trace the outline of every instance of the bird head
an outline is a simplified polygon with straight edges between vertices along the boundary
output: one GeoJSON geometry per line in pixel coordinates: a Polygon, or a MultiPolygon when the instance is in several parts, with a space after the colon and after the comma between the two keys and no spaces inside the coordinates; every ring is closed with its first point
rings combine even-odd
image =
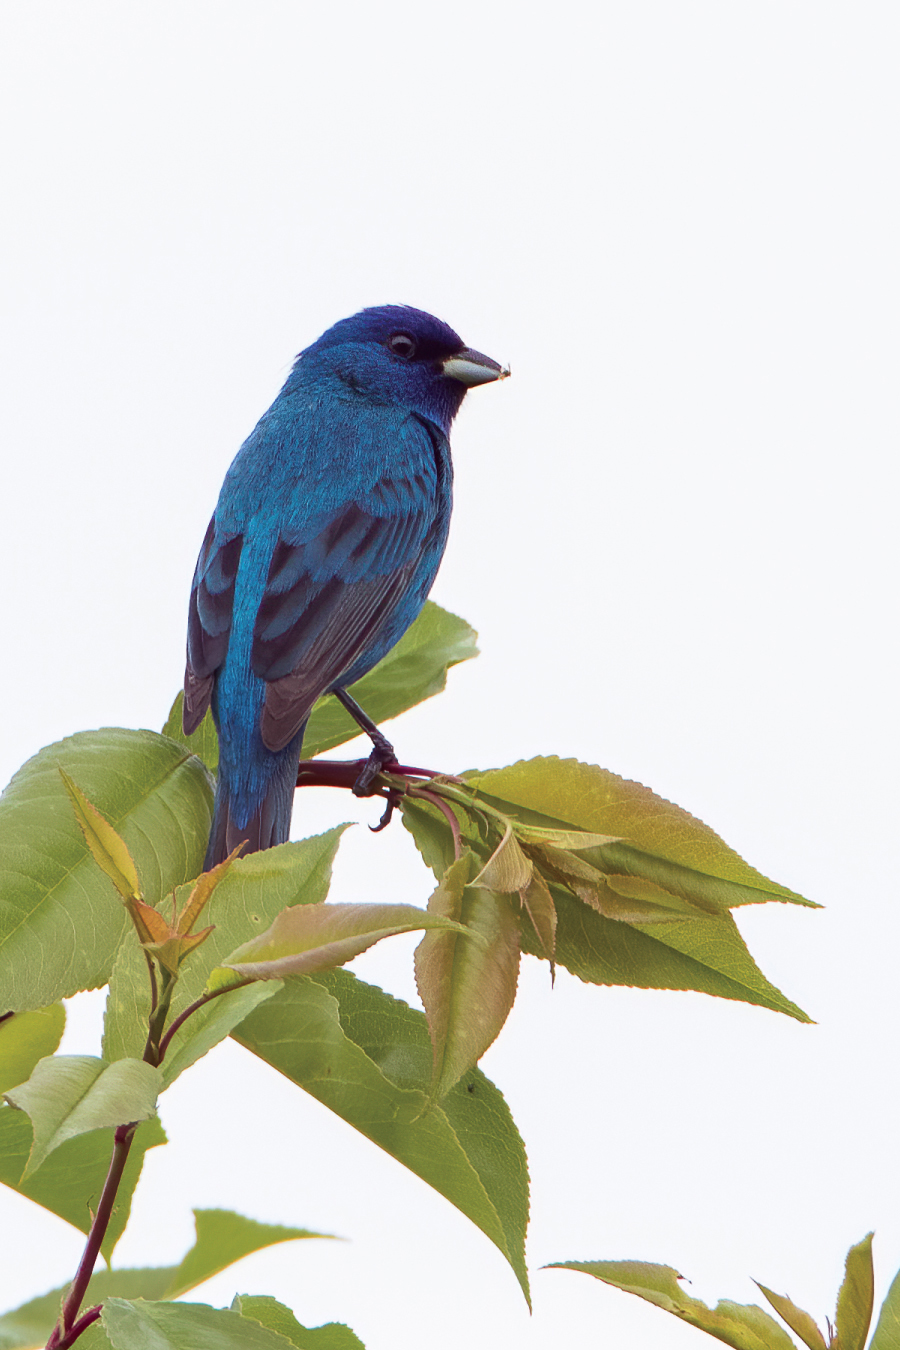
{"type": "Polygon", "coordinates": [[[310,377],[335,376],[356,393],[418,411],[448,431],[468,388],[508,377],[509,372],[491,358],[467,346],[453,329],[432,315],[408,306],[391,305],[368,308],[335,324],[299,355],[294,370],[296,374],[310,377]]]}

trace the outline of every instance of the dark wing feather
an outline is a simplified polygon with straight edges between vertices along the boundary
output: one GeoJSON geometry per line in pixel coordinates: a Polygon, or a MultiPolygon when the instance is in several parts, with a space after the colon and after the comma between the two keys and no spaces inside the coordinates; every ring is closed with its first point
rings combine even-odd
{"type": "Polygon", "coordinates": [[[307,720],[317,699],[347,670],[375,639],[385,620],[405,593],[416,562],[410,562],[390,576],[343,587],[332,612],[332,619],[307,650],[302,663],[296,670],[269,683],[261,721],[261,733],[264,744],[272,751],[278,751],[289,743],[307,720]]]}
{"type": "Polygon", "coordinates": [[[295,543],[281,538],[273,553],[266,589],[255,623],[251,661],[254,673],[269,682],[260,730],[266,747],[276,752],[288,743],[304,724],[315,702],[369,649],[377,646],[378,635],[403,599],[418,568],[436,512],[434,498],[422,492],[421,481],[383,481],[365,503],[353,502],[320,524],[315,534],[295,543]]]}
{"type": "Polygon", "coordinates": [[[183,727],[185,734],[190,735],[200,724],[210,703],[214,675],[225,659],[231,628],[235,585],[243,542],[242,534],[216,536],[215,515],[210,522],[198,560],[189,604],[187,654],[184,688],[183,727]]]}

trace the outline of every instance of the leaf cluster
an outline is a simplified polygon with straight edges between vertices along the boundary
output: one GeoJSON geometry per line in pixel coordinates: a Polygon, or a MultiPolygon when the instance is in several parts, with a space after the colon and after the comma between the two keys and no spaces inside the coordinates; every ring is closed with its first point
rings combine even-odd
{"type": "MultiPolygon", "coordinates": [[[[794,1341],[765,1310],[756,1304],[744,1305],[723,1300],[713,1309],[686,1294],[679,1282],[684,1278],[671,1267],[636,1261],[570,1261],[555,1263],[549,1268],[577,1270],[650,1302],[736,1350],[795,1350],[794,1341]]],[[[873,1234],[869,1234],[849,1250],[833,1322],[827,1318],[824,1333],[810,1314],[796,1306],[790,1299],[756,1282],[765,1299],[807,1350],[865,1350],[874,1304],[873,1234]]],[[[900,1274],[895,1278],[884,1301],[868,1350],[897,1350],[900,1345],[900,1274]]]]}
{"type": "MultiPolygon", "coordinates": [[[[220,1213],[198,1220],[197,1246],[177,1270],[91,1272],[98,1254],[109,1260],[124,1228],[145,1151],[166,1141],[156,1114],[159,1098],[184,1070],[229,1034],[425,1180],[475,1223],[505,1256],[528,1298],[524,1245],[528,1213],[528,1178],[524,1147],[502,1096],[476,1067],[513,1006],[522,955],[529,954],[593,984],[697,990],[809,1019],[759,972],[739,933],[730,909],[763,901],[810,902],[759,875],[704,824],[645,788],[592,765],[546,757],[459,778],[415,772],[380,778],[375,790],[401,806],[403,821],[436,878],[427,906],[329,903],[330,873],[345,826],[244,858],[234,855],[202,874],[218,749],[210,719],[186,742],[177,698],[163,733],[114,729],[85,732],[48,747],[21,769],[0,799],[0,1008],[10,1010],[0,1024],[0,1180],[80,1228],[88,1237],[85,1261],[72,1287],[10,1313],[0,1324],[0,1350],[31,1345],[64,1310],[49,1343],[137,1347],[194,1343],[347,1347],[358,1342],[346,1328],[304,1329],[274,1300],[240,1297],[228,1311],[170,1303],[211,1274],[212,1252],[238,1251],[252,1221],[220,1213]],[[414,961],[424,1015],[340,968],[377,940],[416,929],[424,931],[414,961]],[[98,1057],[56,1055],[63,1022],[60,1000],[102,984],[109,986],[102,1048],[98,1057]]],[[[462,621],[430,604],[402,642],[353,692],[381,720],[443,688],[449,666],[475,653],[474,634],[462,621]]],[[[306,753],[317,753],[350,739],[358,730],[334,700],[323,700],[310,719],[306,753]]],[[[293,1228],[265,1241],[310,1235],[293,1228]]]]}

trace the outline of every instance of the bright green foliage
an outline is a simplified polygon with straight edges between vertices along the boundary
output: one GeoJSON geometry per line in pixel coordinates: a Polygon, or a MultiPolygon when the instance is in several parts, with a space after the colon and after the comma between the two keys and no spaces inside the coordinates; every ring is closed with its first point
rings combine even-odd
{"type": "MultiPolygon", "coordinates": [[[[215,924],[213,932],[180,973],[172,1003],[172,1016],[177,1016],[202,995],[212,971],[223,964],[237,947],[265,932],[280,912],[291,905],[320,903],[327,896],[334,858],[345,826],[339,826],[318,836],[237,859],[216,889],[214,903],[208,917],[215,924]]],[[[111,980],[103,1044],[104,1057],[110,1060],[142,1054],[146,1035],[146,961],[137,941],[131,936],[122,945],[111,980]]],[[[210,1036],[221,1030],[220,1040],[230,1029],[221,1020],[228,1015],[216,1005],[232,998],[231,994],[204,1007],[177,1032],[172,1043],[172,1054],[182,1053],[189,1041],[206,1046],[201,1053],[211,1048],[210,1036]]]]}
{"type": "Polygon", "coordinates": [[[217,1273],[251,1253],[279,1243],[306,1238],[330,1238],[334,1236],[299,1228],[260,1223],[232,1211],[214,1210],[194,1210],[196,1241],[174,1273],[163,1294],[165,1299],[174,1299],[193,1289],[217,1273]]]}
{"type": "MultiPolygon", "coordinates": [[[[113,1125],[140,1120],[101,1250],[108,1259],[124,1227],[145,1150],[165,1139],[153,1113],[158,1093],[229,1033],[443,1194],[503,1252],[528,1298],[524,1245],[528,1214],[528,1173],[522,1142],[499,1091],[474,1067],[512,1010],[523,950],[594,983],[695,990],[740,999],[807,1020],[757,969],[730,914],[734,906],[770,900],[810,903],[757,873],[702,823],[643,787],[594,766],[546,757],[456,779],[381,778],[401,795],[404,821],[439,882],[424,911],[409,904],[327,903],[332,867],[343,829],[227,862],[202,875],[218,749],[210,717],[189,741],[181,735],[179,698],[163,734],[116,730],[83,733],[43,750],[17,774],[0,801],[0,1011],[17,1010],[0,1024],[0,1082],[12,1106],[0,1106],[0,1180],[86,1231],[108,1172],[113,1125]],[[385,935],[425,928],[416,956],[416,977],[426,1016],[336,968],[385,935]],[[63,1022],[56,1000],[110,982],[101,1059],[54,1056],[63,1022]]],[[[338,1324],[307,1330],[275,1299],[241,1295],[229,1311],[171,1301],[250,1251],[313,1233],[263,1224],[221,1211],[198,1211],[196,1244],[177,1268],[95,1274],[80,1309],[102,1300],[104,1316],[77,1339],[78,1350],[230,1350],[360,1350],[354,1333],[338,1324]]],[[[475,654],[474,633],[463,621],[430,603],[402,641],[352,692],[379,722],[443,689],[448,667],[475,654]]],[[[684,1294],[672,1269],[630,1262],[569,1264],[641,1296],[740,1350],[788,1350],[791,1341],[766,1311],[723,1302],[713,1310],[684,1294]]],[[[836,1314],[841,1350],[862,1350],[871,1314],[871,1252],[869,1239],[851,1251],[836,1314]]],[[[59,1311],[57,1291],[0,1319],[0,1350],[16,1350],[46,1339],[59,1311]]],[[[313,710],[303,750],[309,758],[356,736],[359,728],[329,696],[313,710]]],[[[813,1321],[784,1298],[762,1291],[811,1350],[828,1350],[813,1321]]],[[[870,1350],[900,1350],[900,1296],[891,1292],[870,1350]]],[[[65,1314],[70,1327],[80,1287],[65,1314]]]]}
{"type": "Polygon", "coordinates": [[[240,976],[263,980],[313,973],[343,965],[385,937],[426,929],[452,932],[470,942],[473,935],[466,926],[440,914],[427,912],[405,904],[301,904],[280,913],[266,932],[237,948],[224,963],[226,969],[240,976]]]}
{"type": "Polygon", "coordinates": [[[111,1065],[90,1056],[52,1056],[40,1061],[28,1081],[5,1094],[7,1103],[28,1115],[32,1124],[33,1144],[23,1176],[26,1180],[39,1169],[50,1153],[68,1140],[97,1129],[144,1120],[154,1114],[162,1082],[159,1070],[139,1060],[125,1059],[111,1065]]]}
{"type": "Polygon", "coordinates": [[[835,1324],[837,1336],[841,1350],[863,1350],[872,1316],[874,1297],[874,1275],[872,1253],[872,1243],[873,1233],[869,1233],[862,1241],[851,1248],[847,1255],[844,1280],[838,1296],[835,1324]]]}
{"type": "Polygon", "coordinates": [[[480,794],[520,808],[520,818],[535,825],[546,824],[616,835],[621,841],[602,847],[595,858],[605,871],[644,876],[702,905],[705,900],[716,912],[740,904],[779,899],[810,906],[803,897],[768,880],[740,858],[709,827],[679,807],[655,795],[649,788],[592,765],[551,757],[542,757],[493,771],[467,773],[466,782],[480,794]]]}
{"type": "Polygon", "coordinates": [[[496,1038],[505,1022],[515,998],[519,965],[519,916],[507,895],[488,890],[481,877],[466,885],[474,869],[472,854],[468,852],[448,870],[429,902],[429,908],[465,925],[483,940],[477,943],[440,930],[426,934],[415,953],[416,984],[425,1009],[434,1050],[433,1095],[442,1098],[477,1061],[496,1038]]]}
{"type": "MultiPolygon", "coordinates": [[[[65,1290],[65,1285],[27,1303],[16,1309],[0,1316],[0,1350],[25,1350],[45,1344],[56,1322],[65,1290]]],[[[93,1276],[88,1287],[86,1306],[92,1306],[110,1297],[160,1299],[176,1267],[161,1268],[123,1269],[112,1271],[101,1271],[93,1276]]],[[[77,1341],[78,1350],[87,1343],[87,1335],[77,1341]]],[[[108,1345],[108,1340],[101,1334],[100,1345],[108,1345]]]]}
{"type": "Polygon", "coordinates": [[[287,1307],[270,1296],[237,1295],[232,1304],[232,1309],[285,1337],[298,1350],[364,1350],[363,1342],[344,1324],[334,1323],[311,1329],[302,1326],[287,1307]]]}
{"type": "Polygon", "coordinates": [[[709,1334],[735,1350],[796,1350],[791,1338],[765,1311],[756,1305],[740,1305],[721,1300],[713,1310],[699,1300],[689,1297],[678,1282],[683,1278],[671,1267],[634,1261],[584,1262],[574,1261],[553,1264],[550,1268],[570,1269],[591,1275],[605,1283],[634,1294],[709,1334]]]}
{"type": "MultiPolygon", "coordinates": [[[[302,1229],[258,1223],[234,1212],[222,1210],[195,1210],[196,1241],[179,1266],[102,1271],[92,1276],[84,1305],[88,1307],[115,1296],[123,1299],[172,1300],[194,1289],[219,1272],[247,1255],[277,1243],[303,1238],[326,1238],[330,1236],[302,1229]]],[[[0,1317],[0,1350],[18,1350],[45,1342],[56,1321],[64,1289],[57,1289],[0,1317]]],[[[266,1317],[255,1317],[267,1325],[266,1317]]],[[[347,1342],[348,1350],[355,1342],[347,1342]]]]}
{"type": "Polygon", "coordinates": [[[522,1142],[500,1093],[479,1071],[473,1071],[436,1106],[428,1104],[433,1058],[424,1016],[344,971],[290,980],[280,994],[253,1013],[232,1035],[240,1042],[305,1089],[439,1191],[486,1233],[509,1261],[527,1295],[524,1241],[528,1215],[527,1167],[522,1142]]]}
{"type": "MultiPolygon", "coordinates": [[[[404,821],[436,877],[443,877],[460,847],[474,851],[481,869],[472,884],[487,887],[500,925],[500,896],[520,911],[520,949],[559,964],[589,983],[699,991],[758,1004],[807,1021],[806,1015],[764,978],[749,953],[729,910],[734,905],[776,899],[810,903],[761,876],[746,864],[705,825],[643,787],[591,765],[551,758],[522,762],[503,770],[467,774],[462,782],[440,779],[416,788],[402,803],[404,821]],[[446,811],[456,816],[459,839],[456,845],[446,811]]],[[[436,1058],[443,1059],[446,1047],[437,1035],[436,1058]]]]}
{"type": "Polygon", "coordinates": [[[786,1324],[809,1350],[827,1350],[826,1342],[820,1330],[810,1314],[799,1308],[786,1296],[778,1295],[757,1281],[758,1286],[768,1301],[786,1324]]]}
{"type": "Polygon", "coordinates": [[[101,1325],[114,1350],[244,1350],[291,1350],[292,1342],[278,1333],[265,1328],[257,1321],[230,1310],[216,1310],[204,1304],[132,1301],[112,1298],[104,1303],[101,1325]]]}
{"type": "MultiPolygon", "coordinates": [[[[377,723],[390,719],[445,688],[447,672],[452,666],[477,655],[476,634],[466,622],[428,600],[418,619],[376,668],[350,688],[351,694],[377,723]]],[[[304,740],[303,755],[309,759],[350,740],[361,734],[358,725],[334,698],[326,696],[318,701],[310,718],[304,740]]],[[[183,695],[178,693],[163,730],[164,735],[188,747],[214,774],[218,764],[218,742],[211,714],[207,713],[200,726],[191,737],[185,737],[182,730],[183,695]]]]}
{"type": "Polygon", "coordinates": [[[882,1307],[869,1350],[900,1350],[900,1272],[894,1278],[882,1307]]]}
{"type": "Polygon", "coordinates": [[[208,1004],[191,1017],[176,1034],[160,1067],[164,1086],[168,1089],[177,1077],[233,1031],[251,1011],[275,995],[282,986],[282,981],[273,980],[264,983],[258,982],[236,989],[208,1004]]]}
{"type": "Polygon", "coordinates": [[[60,1003],[43,1008],[7,1016],[0,1021],[0,1094],[27,1080],[40,1059],[53,1054],[60,1042],[65,1024],[65,1009],[60,1003]]]}
{"type": "Polygon", "coordinates": [[[93,805],[70,776],[61,766],[59,772],[73,805],[76,818],[95,861],[110,879],[123,900],[142,898],[142,894],[134,861],[122,839],[105,818],[93,805]]]}
{"type": "Polygon", "coordinates": [[[154,903],[200,870],[211,818],[211,785],[202,765],[182,748],[151,732],[107,729],[81,733],[45,748],[18,771],[0,799],[0,1008],[21,1011],[42,1007],[82,990],[99,987],[107,981],[129,918],[112,885],[91,856],[59,772],[62,765],[90,801],[123,838],[136,864],[147,901],[154,903]]]}
{"type": "MultiPolygon", "coordinates": [[[[796,1350],[791,1340],[775,1321],[757,1305],[739,1305],[722,1300],[713,1311],[685,1294],[678,1282],[682,1277],[670,1267],[638,1262],[575,1262],[554,1263],[553,1267],[584,1272],[655,1304],[737,1350],[796,1350]]],[[[829,1323],[827,1339],[811,1316],[786,1297],[758,1284],[766,1299],[808,1350],[864,1350],[873,1309],[874,1279],[871,1232],[848,1252],[844,1279],[838,1297],[834,1328],[829,1323]]],[[[900,1278],[898,1274],[886,1298],[869,1350],[900,1350],[900,1278]]]]}
{"type": "MultiPolygon", "coordinates": [[[[25,1180],[24,1175],[32,1145],[33,1134],[29,1118],[22,1112],[3,1105],[0,1109],[0,1181],[60,1217],[86,1234],[109,1167],[112,1136],[110,1130],[95,1130],[71,1139],[54,1150],[39,1169],[25,1180]]],[[[152,1118],[139,1125],[134,1137],[110,1223],[100,1249],[108,1262],[128,1220],[132,1197],[141,1169],[145,1150],[167,1142],[159,1120],[152,1118]]]]}

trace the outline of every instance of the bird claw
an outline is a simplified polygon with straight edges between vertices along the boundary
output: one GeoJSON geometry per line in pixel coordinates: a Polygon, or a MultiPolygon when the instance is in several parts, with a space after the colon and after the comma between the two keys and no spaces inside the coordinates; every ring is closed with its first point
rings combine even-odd
{"type": "Polygon", "coordinates": [[[373,785],[376,778],[385,770],[389,771],[399,767],[394,747],[381,735],[374,743],[373,749],[363,766],[352,788],[354,795],[361,797],[373,795],[373,785]]]}
{"type": "Polygon", "coordinates": [[[369,826],[371,832],[377,833],[383,831],[391,821],[395,807],[399,804],[402,796],[401,790],[397,788],[389,788],[386,794],[386,807],[378,824],[374,826],[369,826]]]}

